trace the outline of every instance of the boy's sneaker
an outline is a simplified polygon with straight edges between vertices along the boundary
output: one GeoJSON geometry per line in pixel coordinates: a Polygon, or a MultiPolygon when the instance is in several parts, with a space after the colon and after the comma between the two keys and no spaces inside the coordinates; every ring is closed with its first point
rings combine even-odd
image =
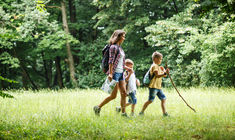
{"type": "Polygon", "coordinates": [[[124,117],[129,118],[126,112],[124,113],[122,113],[121,116],[124,117]]]}
{"type": "Polygon", "coordinates": [[[99,106],[94,106],[93,111],[94,109],[95,115],[100,116],[100,112],[101,110],[99,106]]]}
{"type": "Polygon", "coordinates": [[[163,114],[163,117],[170,117],[170,116],[167,112],[163,114]]]}
{"type": "Polygon", "coordinates": [[[144,116],[144,112],[140,112],[139,115],[140,116],[144,116]]]}
{"type": "Polygon", "coordinates": [[[121,112],[121,107],[116,107],[116,112],[119,112],[117,113],[121,112]]]}

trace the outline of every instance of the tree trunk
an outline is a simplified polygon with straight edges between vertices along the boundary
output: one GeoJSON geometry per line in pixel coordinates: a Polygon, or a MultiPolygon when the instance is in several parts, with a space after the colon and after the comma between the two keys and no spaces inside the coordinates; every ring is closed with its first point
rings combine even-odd
{"type": "Polygon", "coordinates": [[[164,8],[164,12],[163,15],[164,19],[166,19],[168,14],[167,10],[168,12],[167,8],[164,8]]]}
{"type": "Polygon", "coordinates": [[[75,5],[74,0],[69,0],[69,7],[70,17],[70,21],[73,23],[77,22],[76,21],[76,9],[75,5]]]}
{"type": "Polygon", "coordinates": [[[44,58],[44,55],[42,51],[41,55],[42,53],[42,57],[44,69],[44,75],[46,83],[46,85],[49,89],[50,87],[50,80],[48,74],[47,62],[46,61],[44,58]]]}
{"type": "MultiPolygon", "coordinates": [[[[72,24],[76,24],[76,13],[75,0],[69,0],[69,7],[70,21],[72,24]]],[[[73,36],[74,37],[76,38],[77,31],[76,28],[70,28],[70,32],[73,36]]],[[[79,57],[75,55],[74,57],[73,55],[74,61],[75,64],[79,64],[79,57]]],[[[79,52],[79,50],[77,50],[74,52],[78,54],[79,52]]]]}
{"type": "Polygon", "coordinates": [[[36,84],[34,82],[29,75],[29,74],[26,69],[21,63],[20,61],[20,66],[22,70],[23,73],[25,73],[26,78],[29,80],[33,87],[33,89],[38,90],[38,88],[36,84]]]}
{"type": "Polygon", "coordinates": [[[23,88],[27,90],[28,89],[27,84],[28,83],[27,80],[27,76],[25,72],[23,70],[22,73],[22,80],[23,88]]]}
{"type": "Polygon", "coordinates": [[[174,7],[177,15],[178,11],[178,8],[176,4],[175,0],[173,0],[174,6],[174,7]]]}
{"type": "MultiPolygon", "coordinates": [[[[74,0],[69,0],[69,6],[70,20],[71,23],[75,23],[76,21],[76,9],[75,5],[74,0]]],[[[73,36],[75,37],[76,35],[76,30],[72,28],[70,31],[73,36]]]]}
{"type": "Polygon", "coordinates": [[[47,68],[48,72],[49,84],[50,89],[52,86],[52,78],[53,80],[52,76],[53,78],[52,69],[53,62],[54,61],[50,60],[48,62],[48,67],[47,68]]]}
{"type": "MultiPolygon", "coordinates": [[[[6,65],[0,65],[1,67],[0,68],[3,68],[3,72],[1,73],[0,74],[1,76],[6,77],[7,77],[6,73],[7,69],[6,71],[6,65]]],[[[1,81],[0,79],[1,85],[2,90],[3,89],[7,88],[7,86],[2,79],[1,81]]]]}
{"type": "Polygon", "coordinates": [[[20,63],[19,63],[23,73],[24,73],[27,79],[29,80],[33,87],[33,89],[38,90],[38,87],[37,86],[31,78],[28,72],[25,67],[21,62],[20,60],[20,63]]]}
{"type": "Polygon", "coordinates": [[[54,87],[57,85],[58,85],[58,80],[57,79],[58,75],[57,77],[57,71],[54,76],[53,88],[54,87]]]}
{"type": "Polygon", "coordinates": [[[30,77],[30,76],[25,67],[22,63],[21,59],[18,57],[15,49],[13,49],[14,53],[14,56],[19,60],[19,64],[22,71],[25,75],[26,77],[30,82],[32,84],[32,88],[36,90],[38,90],[38,87],[30,77]]]}
{"type": "MultiPolygon", "coordinates": [[[[77,87],[77,83],[75,77],[75,73],[74,62],[70,46],[69,42],[67,41],[66,45],[67,49],[68,60],[70,73],[70,76],[73,86],[77,87]]],[[[61,1],[62,18],[63,22],[63,26],[66,33],[69,34],[69,30],[67,22],[67,18],[66,11],[65,2],[63,1],[61,1]]]]}
{"type": "Polygon", "coordinates": [[[62,89],[64,87],[63,83],[62,74],[60,62],[60,57],[57,56],[55,60],[56,70],[56,77],[57,75],[56,79],[58,82],[60,88],[62,89]]]}

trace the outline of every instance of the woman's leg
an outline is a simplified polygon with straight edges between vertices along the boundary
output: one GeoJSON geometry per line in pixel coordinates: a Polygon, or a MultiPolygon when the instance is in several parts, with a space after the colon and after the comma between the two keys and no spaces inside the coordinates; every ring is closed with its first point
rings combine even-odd
{"type": "Polygon", "coordinates": [[[110,96],[109,96],[102,101],[98,106],[100,108],[101,108],[106,104],[112,100],[116,98],[118,90],[118,86],[119,88],[118,84],[118,82],[115,87],[110,96]]]}
{"type": "Polygon", "coordinates": [[[119,82],[119,87],[121,95],[121,105],[122,113],[125,113],[126,97],[126,90],[125,81],[123,80],[119,82]]]}

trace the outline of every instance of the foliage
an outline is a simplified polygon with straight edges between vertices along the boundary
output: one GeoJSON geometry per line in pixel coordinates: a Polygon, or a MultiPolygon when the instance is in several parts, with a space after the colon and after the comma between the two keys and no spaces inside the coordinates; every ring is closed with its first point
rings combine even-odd
{"type": "MultiPolygon", "coordinates": [[[[50,73],[50,71],[53,71],[52,64],[56,57],[60,57],[65,58],[66,54],[65,45],[67,41],[73,45],[77,45],[79,41],[70,35],[66,34],[63,30],[63,28],[59,25],[57,21],[50,21],[49,18],[50,14],[47,11],[41,12],[36,9],[36,5],[35,1],[24,0],[20,2],[15,2],[9,3],[13,9],[7,10],[4,8],[0,8],[1,20],[3,24],[0,29],[3,34],[1,34],[0,45],[1,43],[1,57],[0,61],[2,66],[8,68],[15,73],[15,76],[8,74],[8,71],[2,70],[5,76],[18,81],[22,78],[27,82],[21,82],[26,89],[26,84],[30,82],[30,78],[40,87],[45,87],[46,85],[43,79],[48,80],[47,76],[51,77],[54,75],[44,74],[42,73],[50,73]],[[20,70],[25,70],[21,73],[27,72],[29,76],[26,80],[26,77],[21,74],[20,70]],[[45,71],[42,70],[45,69],[45,71]]],[[[50,80],[49,84],[52,84],[52,80],[50,80]]],[[[1,2],[5,4],[8,2],[1,2]]]]}
{"type": "Polygon", "coordinates": [[[103,39],[100,38],[96,40],[96,41],[88,43],[87,44],[81,43],[79,49],[78,48],[79,53],[74,55],[77,55],[81,61],[80,60],[80,64],[76,67],[76,72],[78,75],[78,79],[79,79],[78,83],[79,87],[83,88],[87,88],[100,87],[104,81],[105,76],[106,76],[102,71],[100,67],[101,62],[102,58],[102,50],[104,47],[106,43],[103,39]]]}
{"type": "Polygon", "coordinates": [[[5,93],[0,90],[0,97],[5,98],[13,98],[15,97],[7,93],[5,93]]]}
{"type": "MultiPolygon", "coordinates": [[[[106,44],[113,31],[117,29],[123,29],[127,32],[125,41],[122,45],[126,54],[126,58],[131,58],[135,64],[134,70],[140,81],[152,63],[151,56],[154,51],[159,51],[164,55],[163,66],[167,60],[170,67],[172,76],[177,86],[235,86],[234,61],[234,14],[233,10],[234,4],[232,1],[213,0],[184,0],[186,1],[176,0],[169,1],[161,0],[117,0],[119,1],[107,0],[103,1],[97,0],[69,0],[65,2],[67,10],[67,17],[70,34],[66,34],[63,30],[60,0],[52,1],[38,1],[24,0],[18,1],[8,0],[0,2],[0,71],[2,76],[19,82],[19,84],[10,84],[5,82],[0,85],[0,88],[32,88],[36,89],[43,88],[55,88],[72,87],[68,65],[66,42],[70,43],[73,56],[77,82],[80,88],[87,88],[100,87],[106,76],[100,71],[101,51],[106,44]],[[37,2],[44,3],[46,10],[40,11],[35,7],[39,6],[37,2]]],[[[164,86],[170,86],[170,82],[168,78],[164,78],[164,86]]]]}
{"type": "Polygon", "coordinates": [[[189,8],[175,16],[166,20],[157,21],[156,24],[150,26],[146,28],[146,31],[150,33],[145,39],[147,40],[149,44],[160,49],[158,50],[165,55],[165,61],[167,60],[171,68],[172,76],[178,85],[185,86],[199,85],[214,86],[234,86],[235,69],[234,52],[234,25],[230,17],[229,20],[224,20],[228,15],[224,14],[220,9],[212,10],[207,13],[203,13],[202,17],[195,14],[202,5],[198,4],[192,4],[189,8]]]}
{"type": "Polygon", "coordinates": [[[0,75],[0,80],[5,81],[9,83],[18,83],[18,82],[5,78],[1,76],[0,75]]]}
{"type": "Polygon", "coordinates": [[[204,85],[228,86],[231,86],[235,84],[235,57],[234,59],[235,53],[235,45],[234,47],[235,39],[235,32],[234,34],[235,27],[233,22],[226,22],[221,25],[215,28],[205,37],[204,42],[203,42],[201,47],[202,55],[202,60],[201,65],[202,67],[200,72],[201,80],[204,85]]]}
{"type": "MultiPolygon", "coordinates": [[[[4,98],[13,98],[15,97],[7,93],[4,93],[1,89],[0,92],[0,96],[4,98]]],[[[0,77],[0,81],[3,82],[4,81],[10,83],[18,83],[18,82],[5,78],[1,76],[0,77]]]]}

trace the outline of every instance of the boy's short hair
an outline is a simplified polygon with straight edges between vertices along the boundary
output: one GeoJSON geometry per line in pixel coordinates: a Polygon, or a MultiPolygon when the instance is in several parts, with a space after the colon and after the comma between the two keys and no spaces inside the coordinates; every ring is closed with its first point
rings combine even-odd
{"type": "Polygon", "coordinates": [[[125,63],[128,63],[134,65],[134,63],[131,59],[127,59],[126,58],[125,63]]]}
{"type": "Polygon", "coordinates": [[[159,58],[164,56],[160,53],[161,52],[156,51],[152,54],[152,59],[154,62],[154,58],[159,58]]]}

